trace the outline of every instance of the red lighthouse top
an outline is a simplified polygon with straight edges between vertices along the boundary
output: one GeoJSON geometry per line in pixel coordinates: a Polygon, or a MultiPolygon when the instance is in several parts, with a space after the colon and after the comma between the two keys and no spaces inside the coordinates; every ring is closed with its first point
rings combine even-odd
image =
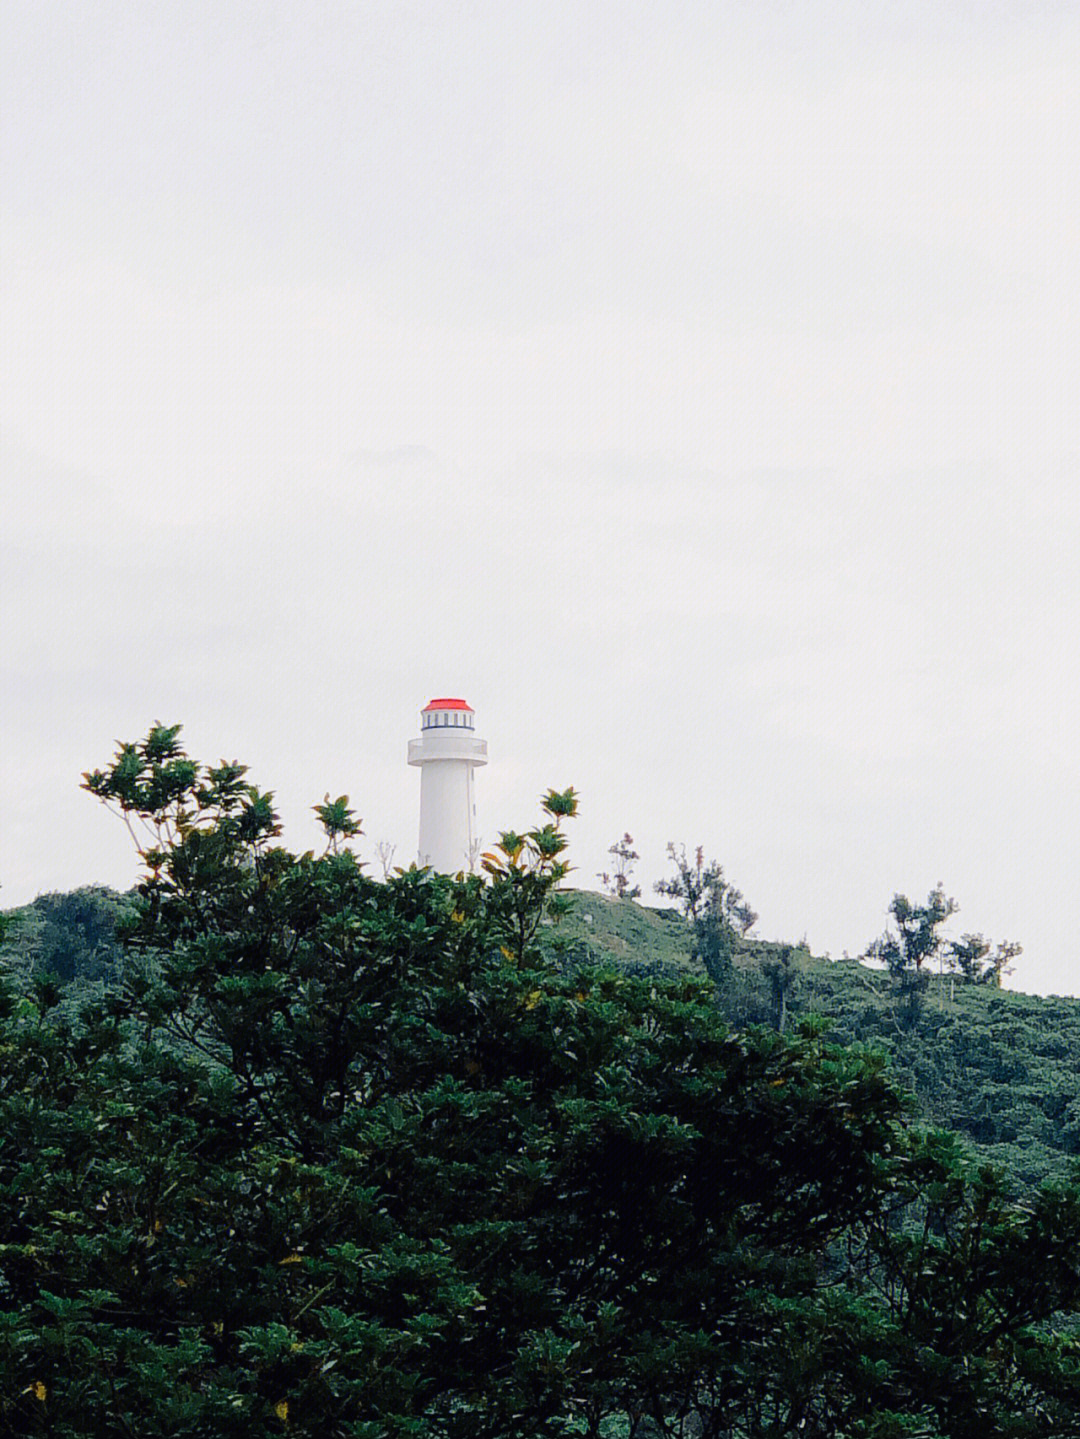
{"type": "Polygon", "coordinates": [[[461,698],[437,698],[431,700],[423,712],[434,710],[464,710],[472,712],[470,706],[461,698]]]}

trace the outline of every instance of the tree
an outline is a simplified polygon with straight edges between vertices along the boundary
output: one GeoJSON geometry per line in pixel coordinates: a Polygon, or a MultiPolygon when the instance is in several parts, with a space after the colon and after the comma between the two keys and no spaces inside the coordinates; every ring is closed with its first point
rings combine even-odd
{"type": "Polygon", "coordinates": [[[786,1030],[789,1000],[797,987],[799,979],[799,971],[793,946],[783,945],[762,960],[761,968],[769,986],[774,1012],[774,1022],[779,1033],[783,1034],[786,1030]]]}
{"type": "Polygon", "coordinates": [[[1080,1223],[1080,1189],[1045,1187],[1018,1205],[1011,1201],[1001,1175],[989,1166],[975,1166],[962,1154],[955,1134],[909,1135],[896,1176],[893,1211],[883,1210],[868,1228],[865,1267],[869,1290],[881,1296],[889,1322],[879,1335],[888,1347],[888,1358],[871,1333],[863,1333],[857,1366],[868,1372],[884,1360],[892,1370],[895,1399],[887,1401],[908,1423],[914,1412],[935,1417],[937,1429],[883,1428],[883,1433],[939,1432],[951,1439],[977,1439],[983,1434],[1067,1436],[1080,1431],[1080,1329],[1075,1322],[1045,1323],[1048,1311],[1073,1305],[1080,1271],[1080,1250],[1068,1257],[1060,1245],[1069,1227],[1080,1223]],[[905,1393],[920,1393],[918,1411],[905,1393]],[[903,1222],[914,1210],[919,1223],[903,1222]]]}
{"type": "Polygon", "coordinates": [[[557,918],[565,911],[566,899],[555,892],[571,868],[561,857],[569,844],[562,830],[562,820],[577,816],[578,796],[572,787],[562,792],[549,790],[540,803],[548,822],[524,834],[508,831],[501,833],[494,852],[483,853],[480,866],[495,882],[486,894],[488,923],[499,942],[501,954],[521,968],[539,958],[533,942],[545,913],[557,918]]]}
{"type": "Polygon", "coordinates": [[[74,979],[97,979],[111,971],[119,961],[122,952],[114,931],[129,901],[103,886],[85,886],[70,892],[41,894],[13,918],[9,943],[5,947],[5,956],[25,977],[37,972],[48,972],[65,984],[74,979]]]}
{"type": "Polygon", "coordinates": [[[710,978],[721,987],[730,981],[737,938],[751,930],[758,917],[746,903],[741,892],[725,879],[722,868],[714,861],[705,862],[702,847],[696,848],[693,863],[688,858],[684,847],[668,843],[667,852],[676,872],[672,878],[655,882],[655,892],[674,899],[690,924],[693,935],[693,954],[703,965],[710,978]]]}
{"type": "Polygon", "coordinates": [[[982,934],[965,934],[948,945],[947,958],[950,967],[961,975],[967,982],[985,984],[1000,987],[1003,975],[1011,972],[1012,967],[1010,961],[1022,953],[1022,947],[1015,943],[999,943],[993,951],[990,942],[982,934]]]}
{"type": "Polygon", "coordinates": [[[928,896],[925,906],[914,905],[904,894],[895,894],[888,911],[895,921],[895,933],[888,930],[868,947],[867,956],[884,963],[892,975],[899,976],[911,971],[918,972],[940,954],[945,943],[939,927],[959,908],[954,899],[946,897],[943,886],[939,884],[928,896]]]}
{"type": "Polygon", "coordinates": [[[342,795],[332,802],[327,792],[323,804],[312,806],[327,837],[327,852],[337,855],[349,840],[358,837],[362,832],[362,821],[357,819],[349,804],[349,795],[342,795]]]}
{"type": "Polygon", "coordinates": [[[621,839],[609,847],[608,853],[613,857],[612,873],[604,872],[598,876],[607,892],[617,899],[637,899],[641,893],[640,885],[631,885],[633,865],[641,857],[633,848],[633,837],[627,831],[621,839]]]}
{"type": "Polygon", "coordinates": [[[929,894],[925,905],[915,905],[903,894],[895,894],[888,911],[895,922],[895,931],[888,930],[868,946],[866,958],[884,963],[892,979],[902,1020],[910,1028],[917,1023],[921,1014],[933,960],[943,955],[946,942],[940,931],[942,925],[958,908],[956,901],[946,896],[940,883],[929,894]]]}
{"type": "Polygon", "coordinates": [[[117,906],[114,896],[98,887],[89,887],[66,894],[39,895],[32,904],[44,921],[39,941],[38,966],[53,973],[62,980],[70,980],[75,974],[94,975],[100,972],[103,955],[114,951],[114,935],[117,906]]]}
{"type": "Polygon", "coordinates": [[[1045,1322],[1080,1302],[1080,1198],[1066,1191],[1019,1210],[908,1135],[881,1056],[829,1046],[817,1033],[728,1032],[703,984],[594,971],[560,974],[540,963],[532,938],[567,869],[562,825],[577,808],[573,791],[547,793],[544,820],[527,834],[503,833],[484,877],[447,878],[415,867],[374,883],[346,847],[297,856],[280,847],[274,806],[235,762],[204,770],[181,751],[177,731],[158,728],[85,782],[144,838],[144,873],[122,981],[71,1016],[42,988],[33,1002],[0,1003],[0,1265],[0,1432],[101,1439],[107,1436],[515,1439],[654,1433],[837,1436],[937,1433],[956,1439],[1063,1434],[1077,1411],[1069,1335],[1045,1322]],[[904,1222],[912,1207],[931,1217],[917,1232],[904,1222]]]}

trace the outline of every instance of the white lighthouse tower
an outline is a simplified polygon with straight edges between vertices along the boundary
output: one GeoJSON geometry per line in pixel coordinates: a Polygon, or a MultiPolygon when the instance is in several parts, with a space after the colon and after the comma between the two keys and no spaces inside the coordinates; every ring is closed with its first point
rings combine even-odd
{"type": "Polygon", "coordinates": [[[487,743],[474,734],[474,711],[460,698],[440,698],[431,700],[421,713],[422,737],[409,742],[408,764],[421,767],[419,862],[447,875],[470,868],[477,836],[473,770],[487,763],[487,743]]]}

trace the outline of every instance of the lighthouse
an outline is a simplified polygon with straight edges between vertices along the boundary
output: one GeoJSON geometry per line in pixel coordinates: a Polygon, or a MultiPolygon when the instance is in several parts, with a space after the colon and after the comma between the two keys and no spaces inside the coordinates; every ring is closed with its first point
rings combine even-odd
{"type": "Polygon", "coordinates": [[[419,862],[441,873],[452,874],[471,868],[477,836],[473,770],[487,763],[487,743],[474,734],[474,711],[460,698],[432,699],[421,713],[422,737],[409,741],[408,764],[421,768],[419,862]]]}

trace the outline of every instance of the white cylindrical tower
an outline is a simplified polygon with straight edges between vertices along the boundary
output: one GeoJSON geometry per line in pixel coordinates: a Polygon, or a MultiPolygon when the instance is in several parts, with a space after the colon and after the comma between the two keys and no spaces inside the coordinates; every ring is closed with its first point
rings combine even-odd
{"type": "Polygon", "coordinates": [[[452,874],[469,870],[477,837],[473,769],[487,763],[487,743],[474,734],[474,712],[462,698],[433,698],[421,713],[422,737],[409,742],[408,764],[421,767],[419,862],[441,873],[452,874]]]}

